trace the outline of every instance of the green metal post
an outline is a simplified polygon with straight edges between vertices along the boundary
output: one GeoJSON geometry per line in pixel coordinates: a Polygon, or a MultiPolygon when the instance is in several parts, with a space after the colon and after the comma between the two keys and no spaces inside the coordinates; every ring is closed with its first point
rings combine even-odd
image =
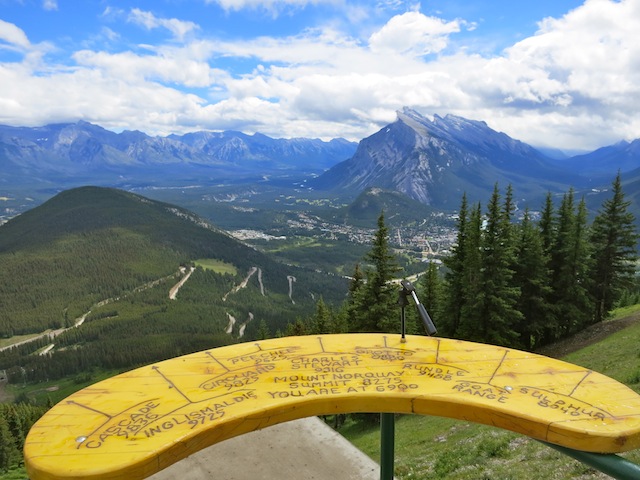
{"type": "Polygon", "coordinates": [[[629,461],[615,454],[602,454],[580,451],[544,442],[540,442],[554,449],[596,469],[618,480],[636,480],[640,479],[640,466],[629,461]]]}
{"type": "Polygon", "coordinates": [[[381,438],[380,471],[380,480],[393,480],[394,470],[394,454],[395,432],[395,415],[392,413],[381,413],[380,416],[381,428],[380,426],[381,438]]]}

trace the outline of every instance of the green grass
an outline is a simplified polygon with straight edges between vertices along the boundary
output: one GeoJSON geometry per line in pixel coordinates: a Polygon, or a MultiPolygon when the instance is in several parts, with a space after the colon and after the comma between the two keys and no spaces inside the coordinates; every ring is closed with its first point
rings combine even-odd
{"type": "Polygon", "coordinates": [[[7,385],[7,390],[17,399],[28,399],[29,402],[40,405],[44,405],[48,403],[55,404],[61,401],[77,391],[88,386],[121,373],[120,371],[97,371],[82,373],[70,378],[34,384],[23,384],[7,385]]]}
{"type": "Polygon", "coordinates": [[[616,309],[612,312],[610,318],[607,319],[607,321],[615,320],[621,318],[627,317],[640,312],[640,304],[623,307],[616,309]]]}
{"type": "Polygon", "coordinates": [[[206,270],[211,270],[217,273],[224,274],[230,274],[235,276],[237,273],[237,268],[232,264],[216,259],[209,258],[207,259],[198,259],[194,261],[195,265],[200,267],[206,270]]]}
{"type": "Polygon", "coordinates": [[[22,467],[17,467],[11,468],[8,472],[0,473],[0,480],[24,480],[28,479],[25,467],[21,466],[22,467]]]}
{"type": "MultiPolygon", "coordinates": [[[[403,415],[396,418],[395,451],[395,477],[399,480],[444,480],[476,480],[480,479],[511,480],[564,480],[609,478],[585,465],[525,436],[486,426],[439,417],[403,415]]],[[[339,431],[357,447],[378,463],[380,456],[380,432],[378,427],[362,428],[360,424],[349,423],[339,431]]],[[[640,465],[640,450],[620,455],[640,465]]]]}
{"type": "Polygon", "coordinates": [[[628,385],[640,394],[640,350],[639,346],[640,334],[640,322],[635,324],[611,335],[601,342],[589,346],[567,356],[564,360],[583,366],[608,376],[628,385]]]}

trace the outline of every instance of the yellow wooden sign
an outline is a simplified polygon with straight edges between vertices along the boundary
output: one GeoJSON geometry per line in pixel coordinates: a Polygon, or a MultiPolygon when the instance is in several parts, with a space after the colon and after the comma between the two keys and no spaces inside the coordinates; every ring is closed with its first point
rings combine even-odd
{"type": "Polygon", "coordinates": [[[625,386],[598,373],[568,363],[512,349],[441,338],[409,336],[404,344],[398,335],[368,334],[348,334],[283,338],[233,345],[187,355],[133,370],[85,388],[56,405],[32,427],[23,450],[30,479],[138,479],[146,477],[203,448],[232,437],[289,420],[315,415],[356,412],[391,412],[441,416],[492,425],[552,443],[584,451],[610,453],[640,448],[640,396],[625,386]]]}

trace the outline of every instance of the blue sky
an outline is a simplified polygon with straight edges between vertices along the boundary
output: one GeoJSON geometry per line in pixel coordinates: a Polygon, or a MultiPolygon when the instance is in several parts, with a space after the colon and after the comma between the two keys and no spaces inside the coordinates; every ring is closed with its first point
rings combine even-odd
{"type": "Polygon", "coordinates": [[[534,145],[571,149],[590,149],[640,137],[640,47],[640,0],[534,0],[436,0],[424,2],[393,0],[0,0],[0,124],[33,126],[84,119],[115,131],[134,128],[156,136],[200,130],[239,130],[249,133],[259,132],[275,137],[306,137],[362,139],[395,120],[396,111],[407,105],[426,115],[450,113],[486,122],[493,128],[534,145]]]}

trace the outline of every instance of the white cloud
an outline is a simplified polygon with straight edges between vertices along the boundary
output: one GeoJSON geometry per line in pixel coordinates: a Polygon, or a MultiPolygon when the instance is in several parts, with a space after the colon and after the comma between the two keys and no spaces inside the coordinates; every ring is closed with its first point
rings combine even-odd
{"type": "Polygon", "coordinates": [[[57,0],[43,0],[43,7],[44,9],[49,11],[58,10],[58,5],[57,0]]]}
{"type": "Polygon", "coordinates": [[[35,76],[27,68],[17,65],[0,66],[0,90],[7,93],[2,97],[14,99],[13,103],[0,110],[0,123],[18,123],[24,125],[40,125],[57,121],[72,121],[83,119],[114,129],[136,128],[166,134],[174,130],[181,131],[174,126],[184,123],[185,119],[197,116],[202,107],[203,101],[193,95],[186,95],[174,89],[150,82],[131,83],[112,76],[104,76],[101,71],[81,68],[50,71],[48,76],[35,76]]]}
{"type": "Polygon", "coordinates": [[[442,51],[446,48],[449,35],[460,31],[460,25],[457,20],[446,22],[439,18],[426,16],[416,11],[412,11],[394,17],[378,31],[371,35],[369,42],[371,49],[375,52],[390,52],[405,53],[419,56],[442,51]]]}
{"type": "Polygon", "coordinates": [[[149,30],[157,28],[164,28],[168,30],[179,40],[183,40],[186,35],[198,29],[198,25],[192,22],[179,20],[174,18],[168,19],[156,17],[153,13],[134,8],[130,13],[128,19],[131,22],[142,26],[149,30]]]}
{"type": "Polygon", "coordinates": [[[153,81],[196,88],[211,86],[217,77],[226,77],[226,73],[218,69],[211,68],[207,62],[199,60],[191,54],[190,50],[182,48],[178,49],[164,48],[146,55],[141,55],[131,52],[126,52],[114,54],[85,50],[74,53],[74,58],[79,65],[91,70],[101,71],[106,76],[120,79],[134,84],[138,82],[153,81]]]}
{"type": "MultiPolygon", "coordinates": [[[[585,132],[590,131],[600,138],[607,134],[612,141],[611,134],[615,124],[620,136],[631,138],[640,137],[636,112],[640,109],[640,45],[637,41],[637,34],[640,30],[640,3],[636,0],[587,0],[585,4],[558,19],[548,18],[541,22],[537,34],[522,41],[507,50],[505,60],[509,68],[513,69],[512,79],[517,78],[517,88],[511,88],[509,92],[511,102],[532,101],[546,108],[556,106],[555,111],[561,114],[576,125],[585,125],[585,132]],[[611,119],[611,125],[607,126],[607,119],[611,119]]],[[[580,133],[574,133],[569,140],[579,141],[580,133]]],[[[548,115],[547,111],[541,109],[538,113],[548,115]]],[[[585,137],[595,135],[589,132],[585,137]]]]}
{"type": "MultiPolygon", "coordinates": [[[[14,24],[5,21],[0,18],[0,41],[8,43],[10,47],[18,47],[22,49],[26,49],[30,47],[30,43],[25,32],[14,24]]],[[[2,48],[1,43],[0,48],[2,48]]]]}

